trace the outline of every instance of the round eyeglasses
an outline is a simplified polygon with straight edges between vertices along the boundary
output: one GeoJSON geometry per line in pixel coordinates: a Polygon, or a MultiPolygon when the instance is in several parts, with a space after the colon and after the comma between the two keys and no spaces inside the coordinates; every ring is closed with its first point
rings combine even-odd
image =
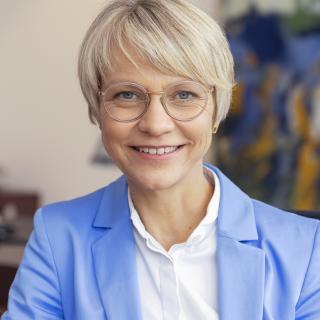
{"type": "Polygon", "coordinates": [[[150,95],[154,94],[161,95],[160,100],[164,109],[169,116],[176,120],[183,121],[188,121],[192,120],[201,114],[206,108],[208,100],[208,93],[213,93],[214,87],[206,88],[201,84],[193,81],[186,80],[176,82],[169,85],[163,91],[157,92],[149,92],[140,84],[129,82],[124,82],[113,84],[108,87],[103,92],[99,91],[100,103],[111,118],[120,122],[130,122],[140,119],[146,112],[150,103],[150,95]]]}

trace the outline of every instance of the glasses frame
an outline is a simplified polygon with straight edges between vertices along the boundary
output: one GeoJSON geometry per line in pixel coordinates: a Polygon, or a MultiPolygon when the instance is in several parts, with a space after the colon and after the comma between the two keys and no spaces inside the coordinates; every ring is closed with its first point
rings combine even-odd
{"type": "Polygon", "coordinates": [[[103,107],[104,109],[112,119],[119,122],[128,123],[136,121],[142,118],[147,111],[149,107],[151,100],[150,95],[161,95],[160,99],[162,106],[167,114],[169,116],[173,119],[179,121],[185,122],[190,121],[201,115],[200,114],[207,108],[209,94],[211,94],[215,89],[214,85],[208,88],[201,84],[201,83],[190,80],[183,80],[181,81],[177,81],[172,83],[165,87],[163,91],[147,91],[144,86],[138,83],[126,81],[112,84],[103,91],[98,91],[98,95],[101,99],[106,93],[110,88],[120,85],[132,85],[141,89],[147,98],[143,112],[138,116],[132,119],[126,120],[122,120],[115,117],[109,112],[108,104],[104,104],[103,107]],[[177,85],[186,83],[195,83],[201,86],[207,94],[205,99],[205,104],[202,110],[194,116],[186,119],[179,119],[171,115],[166,105],[166,101],[164,93],[170,88],[177,85]]]}

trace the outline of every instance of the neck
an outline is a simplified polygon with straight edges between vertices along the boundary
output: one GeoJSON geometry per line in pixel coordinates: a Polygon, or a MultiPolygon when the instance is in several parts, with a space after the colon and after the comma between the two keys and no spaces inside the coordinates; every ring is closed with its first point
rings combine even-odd
{"type": "Polygon", "coordinates": [[[200,170],[195,170],[195,172],[176,185],[168,189],[160,190],[143,190],[129,183],[130,194],[134,205],[147,231],[167,250],[174,244],[178,243],[185,242],[190,235],[206,214],[207,207],[214,191],[214,186],[207,179],[201,166],[200,170]]]}

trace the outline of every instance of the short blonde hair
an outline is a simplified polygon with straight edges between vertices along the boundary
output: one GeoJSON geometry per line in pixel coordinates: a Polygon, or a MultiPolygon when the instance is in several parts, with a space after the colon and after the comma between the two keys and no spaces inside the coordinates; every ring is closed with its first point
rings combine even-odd
{"type": "Polygon", "coordinates": [[[81,88],[89,107],[89,117],[93,123],[100,123],[100,109],[98,92],[102,86],[103,78],[112,71],[116,52],[122,52],[133,64],[137,66],[128,47],[133,48],[136,53],[160,72],[189,78],[208,86],[214,85],[215,91],[216,109],[214,123],[218,124],[225,118],[229,110],[234,80],[233,59],[226,38],[217,23],[205,13],[193,5],[184,0],[115,0],[108,3],[95,19],[86,34],[79,52],[78,71],[81,88]]]}

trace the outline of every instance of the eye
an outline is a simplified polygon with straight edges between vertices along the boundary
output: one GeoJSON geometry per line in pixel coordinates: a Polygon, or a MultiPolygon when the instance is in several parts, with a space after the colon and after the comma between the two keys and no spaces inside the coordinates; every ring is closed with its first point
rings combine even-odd
{"type": "Polygon", "coordinates": [[[196,96],[197,95],[190,91],[178,91],[175,96],[174,99],[183,100],[190,100],[195,98],[196,96]]]}
{"type": "Polygon", "coordinates": [[[129,91],[122,91],[124,92],[120,92],[116,94],[115,98],[119,98],[118,97],[125,100],[131,100],[136,96],[133,92],[129,91]]]}

